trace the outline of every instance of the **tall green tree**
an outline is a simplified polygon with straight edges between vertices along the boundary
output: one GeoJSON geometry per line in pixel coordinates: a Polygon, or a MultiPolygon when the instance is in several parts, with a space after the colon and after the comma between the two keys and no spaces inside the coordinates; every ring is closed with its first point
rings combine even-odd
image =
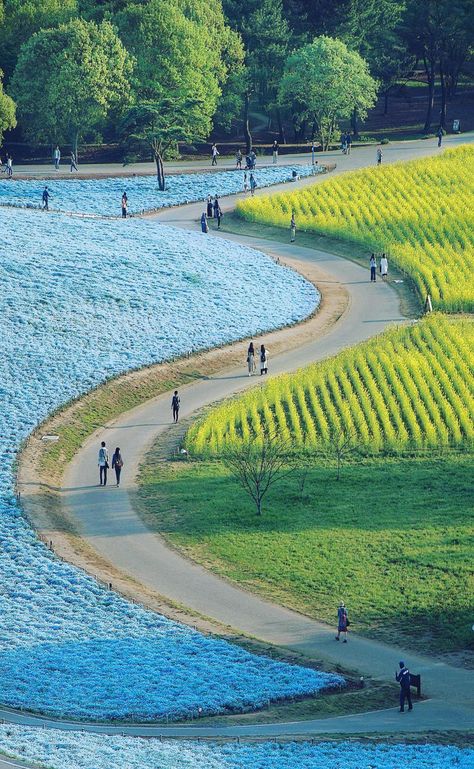
{"type": "Polygon", "coordinates": [[[349,118],[355,109],[362,119],[375,102],[377,93],[377,83],[370,75],[367,63],[358,53],[349,50],[343,42],[325,36],[321,36],[290,55],[287,61],[280,88],[279,96],[281,103],[291,105],[296,120],[300,122],[306,120],[312,125],[321,142],[323,149],[327,149],[332,139],[339,120],[349,118]]]}
{"type": "Polygon", "coordinates": [[[3,74],[0,69],[0,146],[3,141],[4,132],[13,128],[16,126],[16,106],[12,98],[3,91],[3,74]]]}
{"type": "Polygon", "coordinates": [[[69,21],[78,15],[77,0],[4,0],[3,4],[4,10],[3,22],[0,26],[0,61],[4,70],[7,81],[11,78],[16,64],[21,46],[36,32],[42,29],[56,27],[69,21]]]}
{"type": "Polygon", "coordinates": [[[56,28],[38,32],[22,47],[12,81],[12,92],[16,100],[24,134],[34,142],[47,142],[70,143],[76,154],[79,138],[101,124],[113,111],[122,109],[129,99],[132,61],[109,21],[98,24],[77,19],[56,28]]]}

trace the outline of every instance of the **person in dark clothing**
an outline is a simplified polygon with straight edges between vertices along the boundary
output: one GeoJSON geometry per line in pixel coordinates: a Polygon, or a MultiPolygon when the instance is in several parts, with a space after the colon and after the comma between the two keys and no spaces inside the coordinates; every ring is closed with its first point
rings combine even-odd
{"type": "Polygon", "coordinates": [[[404,712],[405,699],[408,703],[408,708],[410,711],[413,709],[411,697],[410,684],[410,674],[408,669],[405,665],[403,661],[399,661],[399,666],[400,670],[395,672],[396,681],[400,684],[400,712],[404,712]]]}
{"type": "Polygon", "coordinates": [[[443,135],[443,130],[441,126],[438,130],[437,134],[438,140],[438,147],[441,147],[442,143],[443,135]]]}
{"type": "Polygon", "coordinates": [[[201,216],[201,221],[200,219],[202,233],[208,233],[208,226],[206,212],[203,212],[201,216]]]}
{"type": "Polygon", "coordinates": [[[171,404],[174,422],[177,423],[179,418],[180,400],[177,389],[173,395],[171,404]]]}
{"type": "Polygon", "coordinates": [[[43,210],[49,210],[49,200],[50,194],[47,186],[45,186],[45,187],[42,194],[43,210]]]}
{"type": "Polygon", "coordinates": [[[74,171],[72,170],[78,171],[76,155],[75,155],[74,151],[71,151],[70,162],[70,172],[74,171]]]}
{"type": "Polygon", "coordinates": [[[371,282],[376,282],[376,270],[377,266],[375,254],[373,252],[370,259],[370,268],[371,282]]]}
{"type": "Polygon", "coordinates": [[[349,155],[350,155],[351,151],[352,139],[350,132],[347,132],[346,137],[346,154],[349,155]]]}
{"type": "Polygon", "coordinates": [[[277,164],[278,160],[279,146],[278,142],[275,140],[273,143],[272,148],[273,164],[277,164]]]}
{"type": "Polygon", "coordinates": [[[213,204],[212,197],[210,194],[207,199],[207,215],[208,219],[213,217],[213,204]]]}
{"type": "Polygon", "coordinates": [[[120,478],[123,465],[123,460],[120,449],[121,448],[117,447],[112,457],[112,467],[115,471],[116,478],[116,482],[117,488],[120,484],[120,478]]]}
{"type": "Polygon", "coordinates": [[[216,194],[213,204],[213,214],[214,218],[218,219],[218,213],[220,209],[219,203],[219,199],[217,195],[216,194]]]}
{"type": "Polygon", "coordinates": [[[125,191],[122,196],[121,204],[122,210],[122,218],[126,218],[127,217],[128,199],[127,194],[125,191]]]}
{"type": "Polygon", "coordinates": [[[348,623],[349,625],[347,610],[345,607],[344,602],[341,602],[338,608],[338,630],[336,635],[335,640],[340,641],[340,634],[343,633],[344,637],[343,643],[347,643],[347,639],[348,623]]]}

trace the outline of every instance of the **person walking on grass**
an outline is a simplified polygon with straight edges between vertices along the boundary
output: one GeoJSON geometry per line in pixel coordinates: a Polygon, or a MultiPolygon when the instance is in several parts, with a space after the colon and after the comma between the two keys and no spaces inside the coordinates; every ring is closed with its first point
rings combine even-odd
{"type": "Polygon", "coordinates": [[[293,243],[295,242],[296,234],[296,226],[295,213],[293,210],[290,223],[290,227],[291,237],[290,242],[293,243]]]}
{"type": "Polygon", "coordinates": [[[380,269],[382,280],[383,280],[387,279],[388,275],[388,261],[387,257],[385,253],[383,253],[380,262],[380,269]]]}
{"type": "Polygon", "coordinates": [[[248,371],[248,376],[252,376],[255,372],[255,351],[253,342],[250,342],[248,349],[247,357],[248,371]]]}
{"type": "Polygon", "coordinates": [[[217,158],[220,154],[215,143],[212,146],[211,151],[212,161],[211,165],[213,166],[217,166],[217,158]]]}
{"type": "Polygon", "coordinates": [[[128,197],[126,192],[125,190],[122,196],[121,202],[122,218],[127,218],[128,204],[128,197]]]}
{"type": "Polygon", "coordinates": [[[42,195],[43,210],[49,211],[49,200],[50,194],[47,186],[45,186],[42,195]]]}
{"type": "Polygon", "coordinates": [[[173,394],[171,406],[173,415],[173,419],[174,423],[177,423],[179,419],[180,399],[177,389],[173,394]]]}
{"type": "Polygon", "coordinates": [[[59,146],[57,145],[54,151],[53,157],[54,159],[54,164],[55,170],[59,170],[59,169],[61,154],[59,146]]]}
{"type": "Polygon", "coordinates": [[[254,196],[255,190],[257,186],[257,183],[253,174],[251,173],[250,172],[250,177],[249,179],[251,195],[254,196]]]}
{"type": "Polygon", "coordinates": [[[116,486],[119,487],[120,483],[121,472],[124,464],[120,448],[116,447],[115,451],[112,457],[112,467],[115,471],[116,479],[116,486]]]}
{"type": "Polygon", "coordinates": [[[410,682],[410,674],[408,669],[403,661],[399,661],[399,670],[394,672],[396,680],[400,685],[400,712],[404,712],[405,700],[407,700],[409,712],[413,709],[411,697],[410,682]]]}
{"type": "Polygon", "coordinates": [[[275,165],[278,163],[279,145],[277,140],[274,140],[272,147],[272,151],[273,163],[275,165]]]}
{"type": "Polygon", "coordinates": [[[99,477],[100,482],[99,485],[102,486],[106,486],[107,482],[107,471],[109,467],[109,456],[105,441],[102,440],[98,455],[99,477]]]}
{"type": "Polygon", "coordinates": [[[71,150],[70,163],[70,172],[73,172],[73,170],[78,171],[76,154],[72,151],[71,150]]]}
{"type": "Polygon", "coordinates": [[[266,349],[264,344],[262,344],[260,350],[260,375],[267,374],[268,372],[268,350],[266,349]]]}
{"type": "Polygon", "coordinates": [[[376,282],[376,273],[377,265],[375,253],[372,253],[371,257],[370,258],[370,278],[371,282],[376,282]]]}
{"type": "Polygon", "coordinates": [[[343,601],[341,601],[338,610],[338,628],[335,640],[339,642],[341,633],[345,635],[344,636],[343,643],[347,643],[347,638],[348,626],[349,624],[347,611],[343,601]]]}
{"type": "Polygon", "coordinates": [[[383,154],[380,146],[377,150],[376,156],[377,158],[377,165],[381,165],[382,163],[383,154]]]}
{"type": "Polygon", "coordinates": [[[441,126],[440,126],[437,133],[438,143],[437,145],[439,149],[442,145],[443,134],[443,130],[441,126]]]}
{"type": "Polygon", "coordinates": [[[241,151],[240,148],[237,150],[236,157],[236,168],[240,170],[241,170],[242,166],[242,164],[243,156],[241,151]]]}

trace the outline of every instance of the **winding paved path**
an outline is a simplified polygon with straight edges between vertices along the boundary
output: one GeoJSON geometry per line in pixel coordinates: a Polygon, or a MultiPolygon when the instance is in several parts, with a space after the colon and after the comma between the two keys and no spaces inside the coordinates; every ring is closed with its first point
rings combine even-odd
{"type": "MultiPolygon", "coordinates": [[[[308,655],[329,660],[383,680],[391,680],[399,659],[406,658],[412,670],[422,673],[425,693],[433,699],[416,707],[413,713],[401,718],[394,710],[291,724],[275,724],[232,727],[112,727],[88,726],[92,730],[147,735],[260,735],[375,732],[410,731],[453,728],[466,729],[472,726],[474,710],[474,672],[451,667],[435,660],[353,635],[348,645],[335,644],[333,630],[309,618],[268,602],[221,579],[169,549],[161,538],[148,530],[133,509],[129,494],[136,489],[135,479],[140,461],[156,438],[170,427],[170,397],[167,393],[126,414],[92,435],[65,473],[62,497],[67,512],[75,521],[85,540],[117,567],[163,595],[231,627],[274,644],[280,644],[308,655]],[[97,488],[97,444],[104,438],[109,446],[122,445],[126,463],[122,488],[97,488]]],[[[368,282],[367,270],[352,262],[320,251],[238,236],[237,240],[272,254],[316,263],[333,280],[343,284],[350,296],[349,308],[330,331],[295,350],[270,358],[272,375],[297,368],[326,357],[384,330],[387,326],[404,321],[399,312],[397,296],[388,284],[368,282]]],[[[259,379],[249,379],[242,368],[223,372],[181,388],[182,417],[190,416],[199,408],[258,384],[259,379]]],[[[201,203],[162,212],[159,220],[194,229],[202,207],[201,203]]],[[[392,147],[391,159],[415,157],[437,151],[424,142],[410,146],[392,147]]],[[[373,164],[374,148],[362,148],[345,160],[347,168],[373,164]]],[[[58,727],[56,722],[3,712],[0,716],[13,721],[58,727]]],[[[225,208],[233,207],[235,196],[225,201],[225,208]]],[[[77,728],[77,724],[62,724],[60,728],[77,728]]],[[[451,143],[460,143],[456,136],[451,143]]]]}

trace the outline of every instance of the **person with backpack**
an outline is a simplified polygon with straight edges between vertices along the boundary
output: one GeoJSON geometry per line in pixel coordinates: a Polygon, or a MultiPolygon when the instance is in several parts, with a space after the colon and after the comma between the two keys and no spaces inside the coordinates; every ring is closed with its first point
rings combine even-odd
{"type": "Polygon", "coordinates": [[[109,456],[105,441],[101,441],[101,446],[99,450],[98,457],[99,475],[100,485],[107,486],[107,471],[109,468],[109,456]]]}
{"type": "Polygon", "coordinates": [[[177,423],[179,418],[180,400],[179,395],[177,389],[173,394],[171,406],[173,415],[173,419],[174,423],[177,423]]]}
{"type": "Polygon", "coordinates": [[[400,685],[400,712],[404,712],[405,699],[406,701],[407,699],[409,712],[413,709],[411,697],[410,682],[410,674],[408,669],[405,665],[403,661],[399,661],[399,671],[394,672],[396,680],[400,685]]]}
{"type": "Polygon", "coordinates": [[[47,186],[45,186],[42,195],[43,210],[49,211],[49,200],[50,194],[47,186]]]}
{"type": "Polygon", "coordinates": [[[338,609],[338,627],[337,634],[335,638],[336,642],[340,640],[340,634],[343,633],[344,637],[343,643],[347,643],[347,634],[349,623],[347,611],[342,600],[338,609]]]}
{"type": "Polygon", "coordinates": [[[115,451],[112,457],[112,467],[115,471],[116,479],[116,484],[118,488],[120,485],[120,480],[122,468],[124,463],[122,457],[120,448],[116,447],[115,451]]]}
{"type": "Polygon", "coordinates": [[[266,349],[264,344],[262,344],[260,350],[260,375],[267,374],[268,372],[268,350],[266,349]]]}

